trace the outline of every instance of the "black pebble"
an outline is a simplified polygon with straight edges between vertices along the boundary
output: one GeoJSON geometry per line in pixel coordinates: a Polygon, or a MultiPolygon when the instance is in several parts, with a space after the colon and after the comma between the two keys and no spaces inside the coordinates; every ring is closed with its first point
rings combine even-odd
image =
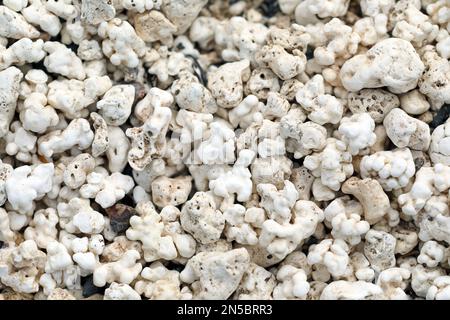
{"type": "Polygon", "coordinates": [[[193,63],[192,65],[194,73],[201,83],[205,86],[207,86],[207,77],[205,72],[201,66],[196,58],[191,55],[187,55],[185,56],[191,59],[193,63]]]}
{"type": "Polygon", "coordinates": [[[435,115],[431,123],[429,124],[430,128],[434,130],[437,127],[442,124],[446,122],[450,115],[450,105],[448,105],[446,104],[439,109],[435,115]]]}
{"type": "Polygon", "coordinates": [[[277,14],[280,10],[279,5],[277,0],[264,0],[264,1],[260,6],[260,8],[265,16],[270,18],[277,14]]]}
{"type": "Polygon", "coordinates": [[[184,268],[184,266],[180,264],[174,263],[173,261],[169,261],[166,265],[166,268],[170,270],[177,270],[175,271],[181,272],[184,268]]]}
{"type": "Polygon", "coordinates": [[[84,297],[89,297],[95,294],[104,294],[104,292],[107,287],[108,286],[102,287],[96,287],[93,282],[93,276],[91,275],[86,277],[81,277],[81,282],[83,289],[82,288],[82,293],[84,297]]]}
{"type": "Polygon", "coordinates": [[[314,49],[312,47],[308,47],[306,53],[307,60],[313,59],[314,57],[314,49]]]}

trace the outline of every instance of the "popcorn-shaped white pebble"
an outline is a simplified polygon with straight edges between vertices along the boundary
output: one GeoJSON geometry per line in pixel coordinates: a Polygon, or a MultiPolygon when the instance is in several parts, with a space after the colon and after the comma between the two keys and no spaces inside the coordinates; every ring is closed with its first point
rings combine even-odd
{"type": "Polygon", "coordinates": [[[98,30],[99,36],[103,38],[102,46],[103,52],[109,59],[112,64],[118,66],[123,65],[129,68],[134,68],[138,66],[139,62],[139,58],[145,54],[146,50],[144,41],[136,35],[134,28],[129,23],[118,18],[114,18],[108,22],[104,21],[100,23],[98,30]]]}
{"type": "Polygon", "coordinates": [[[260,110],[265,119],[280,118],[287,114],[288,110],[290,109],[290,105],[288,100],[284,98],[280,93],[269,92],[267,97],[267,101],[265,105],[263,104],[260,105],[260,110]]]}
{"type": "Polygon", "coordinates": [[[99,234],[104,229],[105,223],[104,215],[92,209],[89,200],[78,198],[72,198],[67,204],[62,202],[58,204],[57,208],[60,219],[59,223],[62,228],[71,233],[99,234]]]}
{"type": "Polygon", "coordinates": [[[411,286],[414,291],[418,296],[422,297],[426,297],[428,291],[433,285],[434,280],[442,276],[446,276],[445,270],[441,268],[427,268],[420,264],[418,264],[412,268],[411,281],[411,286]]]}
{"type": "Polygon", "coordinates": [[[126,232],[127,238],[131,240],[139,240],[142,244],[142,249],[144,252],[144,257],[145,261],[150,262],[161,259],[171,260],[177,258],[177,250],[171,237],[167,235],[163,235],[164,224],[161,220],[161,216],[156,211],[151,203],[152,202],[144,202],[139,204],[136,210],[142,215],[140,216],[135,215],[130,218],[130,227],[126,232]]]}
{"type": "Polygon", "coordinates": [[[56,112],[51,106],[47,105],[47,98],[44,94],[37,92],[33,92],[26,98],[23,105],[23,109],[20,113],[20,118],[24,129],[37,133],[43,133],[50,127],[56,126],[58,124],[59,120],[58,114],[56,112]]]}
{"type": "Polygon", "coordinates": [[[43,49],[44,44],[43,40],[39,39],[33,42],[30,38],[25,38],[19,40],[15,42],[5,50],[0,50],[0,69],[5,69],[12,65],[20,66],[29,63],[33,63],[41,61],[45,57],[46,53],[43,49]]]}
{"type": "Polygon", "coordinates": [[[221,66],[214,71],[208,73],[208,88],[219,106],[225,108],[232,108],[237,106],[242,100],[244,91],[243,82],[248,80],[250,76],[250,62],[245,59],[237,62],[227,63],[221,66]]]}
{"type": "Polygon", "coordinates": [[[209,124],[213,121],[213,115],[206,113],[202,113],[192,112],[184,110],[179,110],[177,114],[176,119],[177,124],[181,126],[180,133],[180,142],[184,144],[197,143],[198,140],[204,142],[207,138],[209,133],[208,128],[209,124]]]}
{"type": "Polygon", "coordinates": [[[192,198],[185,203],[181,211],[180,222],[183,229],[189,233],[199,242],[205,244],[211,243],[217,241],[220,237],[224,228],[225,221],[224,217],[220,211],[216,209],[216,205],[213,196],[204,192],[196,192],[192,198]]]}
{"type": "Polygon", "coordinates": [[[87,61],[93,61],[104,58],[103,57],[103,55],[102,50],[97,40],[90,40],[84,39],[79,43],[77,51],[77,54],[82,60],[87,61]]]}
{"type": "Polygon", "coordinates": [[[5,149],[6,153],[12,156],[15,156],[17,160],[26,163],[30,163],[32,159],[32,153],[35,153],[36,149],[35,146],[37,139],[37,137],[25,130],[21,125],[20,121],[16,121],[11,124],[11,131],[6,135],[5,139],[7,144],[5,149]]]}
{"type": "Polygon", "coordinates": [[[415,166],[412,154],[408,148],[403,149],[396,149],[392,151],[380,151],[362,158],[360,165],[360,173],[362,178],[372,178],[377,180],[381,185],[385,191],[390,191],[406,187],[415,173],[415,166]]]}
{"type": "Polygon", "coordinates": [[[12,242],[14,241],[16,236],[13,230],[11,230],[10,225],[10,220],[7,211],[2,208],[0,208],[0,241],[7,242],[12,242]]]}
{"type": "Polygon", "coordinates": [[[38,210],[34,213],[33,218],[30,222],[28,227],[24,230],[24,238],[27,240],[32,240],[36,243],[39,248],[45,249],[50,242],[56,240],[58,232],[56,226],[59,220],[58,216],[55,209],[50,208],[38,210]]]}
{"type": "Polygon", "coordinates": [[[101,100],[97,102],[97,107],[100,111],[100,115],[101,115],[108,125],[119,126],[125,123],[130,115],[135,95],[135,90],[134,86],[130,85],[116,85],[107,91],[101,100]]]}
{"type": "Polygon", "coordinates": [[[450,244],[450,233],[448,232],[448,228],[450,224],[450,219],[448,209],[446,205],[446,196],[433,196],[427,201],[423,211],[417,218],[416,220],[420,230],[419,233],[419,239],[423,241],[433,240],[440,241],[444,241],[450,244]]]}
{"type": "Polygon", "coordinates": [[[181,285],[178,271],[168,269],[160,262],[153,262],[150,266],[143,269],[141,273],[143,280],[139,280],[135,283],[134,288],[139,294],[143,295],[151,300],[168,300],[166,299],[174,300],[189,298],[181,292],[180,287],[181,285]]]}
{"type": "Polygon", "coordinates": [[[353,32],[351,27],[346,25],[343,21],[337,18],[333,18],[330,22],[326,23],[323,28],[324,35],[326,38],[326,45],[318,47],[314,50],[314,59],[319,65],[326,66],[333,65],[337,59],[348,59],[357,52],[359,42],[361,40],[359,35],[355,32],[353,32]]]}
{"type": "Polygon", "coordinates": [[[186,283],[192,284],[193,294],[193,299],[227,299],[235,291],[239,284],[244,273],[249,268],[250,258],[246,248],[240,248],[224,252],[203,252],[199,253],[190,259],[186,265],[185,269],[181,272],[180,279],[186,283]]]}
{"type": "Polygon", "coordinates": [[[422,58],[426,67],[426,69],[422,77],[419,82],[419,88],[420,92],[428,97],[431,103],[433,109],[438,109],[445,103],[450,103],[450,66],[447,59],[440,57],[435,51],[431,50],[425,52],[422,58]]]}
{"type": "Polygon", "coordinates": [[[370,228],[370,226],[368,222],[361,219],[363,213],[363,209],[360,203],[345,196],[346,197],[341,197],[334,200],[324,209],[324,215],[326,220],[331,224],[332,228],[331,233],[334,239],[343,239],[351,245],[355,245],[361,242],[361,236],[365,234],[370,228]]]}
{"type": "Polygon", "coordinates": [[[17,39],[27,38],[34,39],[40,35],[39,31],[25,20],[24,16],[18,13],[17,13],[5,6],[0,6],[0,36],[3,37],[17,39]]]}
{"type": "Polygon", "coordinates": [[[95,286],[102,287],[109,283],[117,282],[123,284],[129,284],[138,276],[142,269],[142,265],[138,261],[140,258],[140,254],[135,250],[129,250],[117,261],[103,264],[99,265],[95,270],[93,274],[93,281],[95,286]]]}
{"type": "Polygon", "coordinates": [[[430,17],[420,11],[420,8],[418,8],[412,4],[407,4],[405,9],[405,1],[399,1],[394,7],[390,14],[390,24],[395,24],[392,34],[394,37],[403,39],[409,41],[414,45],[420,47],[427,43],[431,43],[436,37],[439,30],[439,26],[432,24],[430,20],[430,17]]]}
{"type": "Polygon", "coordinates": [[[42,30],[46,32],[52,36],[56,36],[61,30],[62,26],[57,16],[53,14],[47,10],[45,4],[43,4],[41,0],[29,0],[30,5],[22,10],[23,17],[31,24],[39,26],[42,30]]]}
{"type": "Polygon", "coordinates": [[[410,277],[411,273],[408,269],[402,268],[397,268],[395,267],[384,270],[379,274],[377,279],[376,284],[383,289],[384,294],[387,299],[392,300],[408,300],[409,296],[403,291],[409,286],[407,281],[410,277]]]}
{"type": "Polygon", "coordinates": [[[161,210],[160,214],[164,223],[164,234],[172,237],[174,243],[180,257],[183,258],[188,258],[192,257],[195,253],[197,244],[195,239],[183,229],[180,220],[181,213],[179,209],[174,206],[168,205],[161,210]]]}
{"type": "Polygon", "coordinates": [[[342,182],[353,173],[353,166],[351,162],[352,158],[351,154],[346,149],[346,145],[342,141],[332,138],[328,138],[326,141],[326,147],[320,152],[316,152],[311,155],[306,156],[304,162],[304,166],[311,171],[314,176],[321,179],[322,184],[335,191],[339,190],[342,182]]]}
{"type": "Polygon", "coordinates": [[[66,247],[62,244],[56,241],[51,241],[53,242],[49,242],[46,248],[47,254],[47,260],[45,266],[45,273],[51,273],[65,270],[67,268],[74,264],[70,255],[67,251],[66,247]]]}
{"type": "Polygon", "coordinates": [[[51,72],[60,74],[71,79],[83,80],[86,76],[81,59],[70,49],[63,44],[56,42],[49,41],[44,44],[44,49],[48,54],[44,60],[44,64],[48,71],[51,72]]]}
{"type": "Polygon", "coordinates": [[[330,1],[322,0],[317,1],[313,0],[307,0],[299,3],[295,10],[295,19],[297,23],[304,25],[311,23],[317,22],[319,18],[336,17],[345,15],[348,9],[349,2],[341,0],[334,0],[330,1]]]}
{"type": "Polygon", "coordinates": [[[340,71],[340,76],[343,86],[349,91],[358,91],[364,88],[377,88],[386,86],[392,93],[404,93],[416,87],[417,83],[423,72],[425,67],[411,43],[402,39],[391,38],[380,41],[364,54],[357,55],[345,62],[340,71]]]}
{"type": "Polygon", "coordinates": [[[396,260],[394,250],[395,250],[396,240],[392,235],[383,231],[378,231],[371,229],[366,234],[365,238],[364,253],[370,263],[372,267],[375,271],[381,271],[395,266],[396,260]]]}
{"type": "Polygon", "coordinates": [[[105,291],[103,298],[103,300],[141,300],[141,297],[138,292],[137,292],[131,287],[127,284],[112,282],[108,288],[105,291]]]}
{"type": "Polygon", "coordinates": [[[450,276],[441,276],[436,278],[435,278],[432,285],[428,290],[426,295],[426,299],[429,300],[450,300],[450,276]]]}
{"type": "Polygon", "coordinates": [[[292,221],[284,224],[280,224],[271,219],[266,220],[262,225],[262,228],[259,240],[259,246],[264,247],[272,255],[280,259],[282,259],[290,253],[305,239],[313,234],[319,222],[324,220],[323,212],[314,202],[302,200],[298,200],[293,209],[293,217],[292,221]]]}
{"type": "Polygon", "coordinates": [[[86,149],[91,145],[94,135],[87,120],[80,118],[71,121],[65,130],[56,130],[38,138],[38,152],[44,156],[49,158],[56,154],[63,152],[76,146],[80,150],[86,149]]]}
{"type": "Polygon", "coordinates": [[[425,265],[428,267],[436,267],[441,262],[443,262],[444,258],[445,251],[445,247],[439,244],[438,242],[430,240],[424,243],[420,251],[420,255],[417,258],[417,262],[425,265]]]}
{"type": "Polygon", "coordinates": [[[388,20],[387,16],[383,14],[379,14],[374,17],[365,17],[357,20],[353,26],[354,33],[358,34],[360,39],[360,44],[367,47],[371,46],[387,36],[387,24],[388,20]]]}
{"type": "Polygon", "coordinates": [[[82,82],[74,79],[69,80],[63,79],[52,81],[49,85],[49,89],[47,97],[50,105],[56,109],[61,110],[68,119],[73,119],[83,117],[87,117],[88,112],[85,108],[96,101],[98,97],[104,94],[112,85],[111,81],[108,76],[94,76],[82,82]]]}
{"type": "Polygon", "coordinates": [[[305,70],[306,62],[306,56],[302,51],[298,50],[293,50],[293,54],[288,53],[282,46],[278,45],[267,45],[263,47],[258,51],[256,57],[256,61],[263,66],[268,67],[282,80],[287,80],[293,78],[305,70]]]}
{"type": "Polygon", "coordinates": [[[200,144],[196,152],[199,159],[202,163],[207,165],[214,164],[224,164],[233,163],[235,160],[234,150],[235,152],[235,134],[233,130],[227,127],[226,123],[217,121],[210,124],[210,137],[200,144]]]}
{"type": "Polygon", "coordinates": [[[20,82],[22,79],[23,75],[21,71],[15,67],[10,67],[5,70],[0,71],[0,137],[4,137],[9,130],[9,126],[12,120],[13,120],[19,94],[20,82]]]}
{"type": "Polygon", "coordinates": [[[341,280],[332,282],[325,287],[322,292],[320,296],[320,300],[374,300],[381,299],[384,297],[382,288],[372,283],[364,281],[348,281],[341,280]]]}
{"type": "MultiPolygon", "coordinates": [[[[450,167],[438,163],[433,167],[422,167],[416,172],[415,181],[409,192],[403,194],[398,197],[398,203],[401,205],[403,213],[407,215],[414,216],[422,209],[426,206],[429,199],[432,198],[433,194],[445,191],[450,187],[447,182],[450,176],[450,167]]],[[[432,208],[435,206],[431,203],[427,205],[432,208]]]]}
{"type": "MultiPolygon", "coordinates": [[[[262,24],[249,21],[242,17],[238,16],[234,16],[226,22],[220,23],[214,22],[214,19],[210,19],[207,23],[214,23],[213,28],[214,32],[214,40],[217,45],[224,48],[221,53],[222,58],[226,61],[236,61],[244,59],[248,59],[253,64],[255,64],[255,55],[265,43],[266,37],[268,32],[268,28],[262,24]]],[[[196,25],[194,21],[191,32],[195,39],[198,39],[202,36],[194,34],[202,24],[200,23],[196,25]]],[[[202,38],[202,42],[206,41],[202,38]]]]}
{"type": "Polygon", "coordinates": [[[265,209],[270,219],[274,220],[279,223],[283,224],[289,222],[291,218],[291,211],[295,204],[298,199],[299,195],[293,183],[287,180],[283,182],[285,183],[283,190],[277,190],[276,186],[269,184],[257,184],[257,191],[261,198],[260,202],[260,206],[265,209]]]}
{"type": "Polygon", "coordinates": [[[234,204],[226,209],[223,216],[227,222],[224,233],[228,241],[235,241],[242,244],[256,245],[258,242],[258,235],[254,229],[254,227],[261,227],[263,222],[265,219],[265,214],[264,209],[254,207],[246,210],[242,205],[234,204]]]}
{"type": "Polygon", "coordinates": [[[356,155],[362,150],[373,145],[376,140],[376,136],[374,132],[375,127],[375,123],[368,113],[361,113],[359,114],[355,114],[350,117],[345,117],[341,119],[340,125],[338,130],[341,135],[342,133],[342,141],[346,143],[351,154],[356,155]]]}
{"type": "Polygon", "coordinates": [[[48,163],[46,164],[40,164],[34,167],[28,166],[23,166],[15,168],[8,177],[5,184],[5,188],[9,203],[10,203],[13,209],[23,214],[28,213],[34,209],[34,200],[37,200],[43,197],[46,193],[50,191],[52,187],[52,178],[54,171],[54,167],[53,163],[48,163]]]}
{"type": "Polygon", "coordinates": [[[426,151],[430,144],[431,138],[429,125],[417,119],[410,116],[400,108],[395,108],[385,117],[383,124],[386,129],[386,132],[391,141],[399,148],[409,147],[410,149],[426,151]]]}
{"type": "Polygon", "coordinates": [[[439,163],[446,165],[450,165],[450,121],[445,121],[447,122],[437,127],[433,132],[431,136],[431,142],[429,150],[430,158],[434,164],[439,163]]]}
{"type": "Polygon", "coordinates": [[[262,106],[257,97],[253,95],[249,95],[244,98],[240,104],[231,110],[228,114],[229,122],[235,127],[240,126],[243,130],[250,126],[254,122],[258,122],[262,121],[262,116],[259,111],[262,106]]]}
{"type": "Polygon", "coordinates": [[[134,181],[130,176],[124,175],[118,172],[115,172],[108,176],[101,173],[92,172],[86,176],[86,183],[80,187],[80,194],[85,198],[95,198],[95,200],[102,208],[106,208],[110,207],[120,200],[125,197],[125,195],[131,191],[134,186],[134,181]]]}
{"type": "MultiPolygon", "coordinates": [[[[120,127],[110,126],[107,131],[107,136],[108,144],[106,152],[106,156],[108,160],[108,168],[112,173],[116,172],[120,172],[124,169],[128,162],[128,152],[130,148],[130,143],[124,131],[120,127]]],[[[94,140],[92,146],[94,149],[95,137],[94,135],[94,140]]],[[[106,141],[103,138],[102,141],[106,141]]]]}
{"type": "Polygon", "coordinates": [[[436,38],[436,50],[442,58],[446,59],[450,58],[450,36],[448,31],[446,30],[440,29],[438,34],[436,38]]]}
{"type": "Polygon", "coordinates": [[[216,195],[225,198],[229,197],[234,193],[236,193],[238,201],[243,202],[248,201],[251,195],[253,184],[251,178],[252,176],[248,168],[255,158],[255,152],[247,149],[239,151],[239,155],[231,170],[222,173],[215,179],[209,181],[209,189],[216,195]]]}
{"type": "Polygon", "coordinates": [[[20,11],[28,5],[28,0],[4,0],[3,2],[5,6],[14,11],[18,12],[20,11]]]}
{"type": "Polygon", "coordinates": [[[308,113],[308,118],[321,126],[326,123],[331,123],[335,124],[339,122],[342,116],[343,110],[342,104],[335,97],[325,93],[324,80],[321,75],[316,75],[307,82],[305,86],[299,89],[296,94],[296,100],[308,113]]]}
{"type": "Polygon", "coordinates": [[[30,240],[21,243],[18,247],[14,247],[4,253],[2,264],[2,268],[6,267],[6,272],[0,275],[0,279],[3,284],[12,288],[15,292],[24,293],[36,293],[39,289],[38,278],[38,274],[43,271],[46,256],[45,253],[37,249],[36,244],[30,240]]]}
{"type": "Polygon", "coordinates": [[[65,0],[61,1],[57,0],[46,0],[45,5],[46,9],[59,17],[60,17],[66,20],[70,20],[75,18],[78,14],[78,11],[76,6],[71,4],[73,0],[65,0]]]}
{"type": "Polygon", "coordinates": [[[294,299],[305,299],[308,292],[310,288],[310,285],[307,280],[307,276],[304,270],[295,267],[290,265],[283,265],[277,272],[276,277],[279,282],[274,289],[273,294],[273,298],[277,300],[294,299]]]}
{"type": "Polygon", "coordinates": [[[332,276],[337,277],[344,275],[347,269],[350,260],[349,259],[348,253],[350,249],[347,244],[343,240],[339,239],[331,240],[333,239],[325,239],[327,240],[322,240],[319,244],[310,246],[308,256],[308,263],[311,265],[322,264],[326,267],[328,271],[332,276]]]}
{"type": "Polygon", "coordinates": [[[388,14],[390,10],[393,6],[395,4],[395,0],[361,0],[360,4],[361,8],[361,12],[362,11],[364,15],[373,17],[379,14],[388,14]]]}

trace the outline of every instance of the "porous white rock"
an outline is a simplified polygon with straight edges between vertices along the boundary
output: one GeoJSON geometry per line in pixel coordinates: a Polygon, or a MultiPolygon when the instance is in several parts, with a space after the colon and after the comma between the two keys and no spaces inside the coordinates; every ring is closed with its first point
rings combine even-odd
{"type": "Polygon", "coordinates": [[[419,120],[408,115],[406,112],[399,108],[395,108],[386,116],[383,122],[387,134],[390,140],[399,148],[409,147],[410,149],[426,151],[429,147],[431,138],[430,129],[427,124],[419,120]]]}
{"type": "Polygon", "coordinates": [[[19,86],[23,76],[22,72],[18,68],[14,67],[10,67],[5,70],[0,71],[0,131],[0,137],[4,137],[7,133],[11,122],[13,120],[19,94],[19,86]]]}
{"type": "Polygon", "coordinates": [[[340,76],[343,86],[350,91],[358,91],[364,88],[377,88],[386,86],[392,93],[403,93],[415,88],[425,68],[423,63],[411,43],[405,40],[396,38],[390,38],[381,41],[376,44],[364,54],[357,55],[345,62],[340,71],[340,76]]]}
{"type": "Polygon", "coordinates": [[[241,248],[223,252],[200,252],[189,260],[185,268],[180,274],[180,278],[184,283],[192,284],[193,299],[227,299],[237,288],[245,272],[249,268],[250,258],[246,249],[241,248]]]}

